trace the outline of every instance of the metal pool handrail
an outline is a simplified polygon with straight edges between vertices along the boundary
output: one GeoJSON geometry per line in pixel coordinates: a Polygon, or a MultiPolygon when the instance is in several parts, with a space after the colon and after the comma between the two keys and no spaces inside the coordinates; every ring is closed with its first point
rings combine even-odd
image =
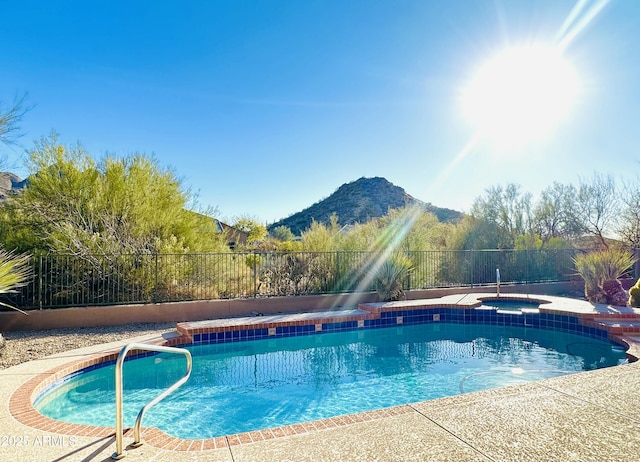
{"type": "Polygon", "coordinates": [[[123,373],[122,368],[125,358],[129,351],[134,350],[141,350],[181,354],[185,355],[186,363],[186,372],[183,377],[143,407],[138,414],[134,427],[134,442],[129,446],[136,447],[141,446],[141,421],[146,411],[170,394],[187,381],[190,376],[192,369],[192,357],[190,352],[184,348],[180,348],[146,344],[138,343],[130,343],[123,347],[120,352],[116,361],[115,368],[115,392],[116,414],[116,451],[112,454],[111,458],[115,460],[120,460],[126,456],[126,451],[123,450],[123,373]]]}

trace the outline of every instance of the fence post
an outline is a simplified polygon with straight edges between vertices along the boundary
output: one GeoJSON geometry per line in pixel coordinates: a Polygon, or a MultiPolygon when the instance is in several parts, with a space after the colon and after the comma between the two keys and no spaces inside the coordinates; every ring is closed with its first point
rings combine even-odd
{"type": "Polygon", "coordinates": [[[529,245],[527,245],[526,250],[526,259],[527,263],[526,266],[525,285],[528,285],[531,280],[531,263],[529,245]]]}
{"type": "Polygon", "coordinates": [[[340,252],[336,250],[335,254],[334,273],[334,277],[331,286],[330,292],[338,292],[342,289],[338,286],[338,281],[341,281],[340,268],[339,262],[340,252]]]}
{"type": "Polygon", "coordinates": [[[254,299],[258,297],[257,290],[257,252],[255,249],[253,252],[252,266],[253,280],[254,299]]]}
{"type": "MultiPolygon", "coordinates": [[[[411,289],[411,271],[408,271],[407,273],[406,290],[410,291],[411,289]]],[[[405,257],[410,261],[412,261],[410,257],[410,252],[409,250],[405,250],[405,257]]]]}
{"type": "Polygon", "coordinates": [[[476,250],[471,250],[471,268],[470,283],[472,289],[474,286],[475,263],[476,257],[476,250]]]}
{"type": "Polygon", "coordinates": [[[158,269],[158,253],[156,252],[154,256],[155,258],[155,264],[154,285],[154,291],[153,289],[154,297],[154,301],[157,302],[159,301],[159,291],[158,282],[159,278],[158,269]]]}
{"type": "Polygon", "coordinates": [[[640,248],[636,247],[634,249],[634,258],[636,259],[633,269],[634,267],[634,279],[636,279],[640,278],[640,248]]]}
{"type": "Polygon", "coordinates": [[[42,255],[39,255],[38,268],[37,291],[38,302],[38,306],[39,310],[43,310],[42,291],[43,287],[42,280],[42,255]]]}

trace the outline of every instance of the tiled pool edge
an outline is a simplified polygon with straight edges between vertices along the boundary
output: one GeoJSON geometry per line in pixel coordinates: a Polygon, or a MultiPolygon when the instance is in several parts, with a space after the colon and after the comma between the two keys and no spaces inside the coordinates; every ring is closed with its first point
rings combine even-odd
{"type": "MultiPolygon", "coordinates": [[[[494,308],[480,309],[484,299],[495,299],[496,295],[478,294],[468,294],[458,300],[431,299],[396,302],[360,304],[357,310],[323,312],[244,318],[235,318],[179,323],[176,328],[182,336],[191,339],[189,343],[194,345],[243,341],[366,329],[372,329],[406,325],[436,323],[481,324],[549,329],[577,334],[596,339],[609,340],[628,347],[631,362],[637,360],[640,355],[640,346],[624,334],[640,333],[640,314],[631,311],[622,313],[618,311],[600,312],[573,312],[553,304],[558,297],[531,297],[514,294],[500,297],[500,301],[523,301],[540,303],[540,309],[526,309],[521,312],[509,312],[494,308]],[[619,325],[624,321],[637,321],[633,327],[619,325]]],[[[578,300],[570,300],[576,303],[592,304],[578,300]]]]}
{"type": "MultiPolygon", "coordinates": [[[[142,427],[143,442],[162,450],[185,451],[200,451],[224,448],[232,446],[300,434],[319,430],[339,427],[361,422],[414,412],[408,404],[376,410],[255,431],[204,439],[188,440],[172,436],[154,427],[142,427]]],[[[110,352],[92,355],[84,359],[65,364],[35,376],[20,386],[11,396],[9,402],[9,412],[20,423],[35,429],[72,436],[85,437],[111,437],[115,436],[114,427],[104,427],[65,423],[42,415],[34,408],[33,403],[37,395],[51,384],[71,374],[98,364],[115,361],[120,349],[110,352]]],[[[175,346],[187,344],[189,339],[178,335],[170,339],[156,338],[145,343],[168,346],[175,346]]],[[[132,437],[132,428],[127,428],[124,433],[126,437],[132,437]]]]}
{"type": "MultiPolygon", "coordinates": [[[[228,332],[255,329],[267,329],[267,338],[269,338],[269,329],[275,329],[273,336],[286,336],[299,334],[304,335],[318,332],[316,326],[321,325],[320,331],[354,330],[360,327],[360,321],[383,319],[382,313],[390,313],[388,323],[379,327],[401,324],[407,319],[407,324],[423,322],[404,314],[409,311],[440,310],[467,310],[478,306],[480,298],[476,297],[473,303],[467,298],[459,303],[437,303],[431,300],[360,305],[363,310],[353,310],[292,315],[269,317],[241,318],[178,324],[179,334],[169,338],[158,338],[148,343],[174,346],[189,343],[200,334],[199,343],[205,343],[203,334],[222,333],[225,340],[228,332]],[[303,326],[313,326],[313,330],[309,328],[297,329],[303,326]],[[328,330],[321,329],[324,325],[331,326],[328,330]]],[[[299,424],[202,440],[186,440],[173,437],[155,428],[143,428],[143,439],[148,444],[161,449],[183,451],[194,451],[220,448],[298,434],[412,412],[410,405],[400,406],[299,424]]],[[[19,422],[36,429],[78,436],[114,436],[113,427],[95,427],[64,423],[44,417],[35,410],[32,403],[36,396],[53,382],[82,369],[116,359],[119,350],[94,355],[58,367],[34,377],[19,387],[10,399],[10,412],[19,422]]],[[[571,317],[581,317],[586,323],[594,322],[593,317],[611,318],[632,317],[622,314],[572,313],[571,317]]],[[[596,337],[616,339],[637,350],[636,339],[617,333],[596,337]]],[[[544,311],[548,314],[567,316],[567,310],[553,310],[550,304],[544,311]]],[[[246,340],[232,334],[229,341],[246,340]]],[[[590,326],[589,328],[604,331],[599,323],[595,324],[600,327],[590,326]]],[[[522,299],[515,296],[503,298],[517,300],[522,299]]]]}

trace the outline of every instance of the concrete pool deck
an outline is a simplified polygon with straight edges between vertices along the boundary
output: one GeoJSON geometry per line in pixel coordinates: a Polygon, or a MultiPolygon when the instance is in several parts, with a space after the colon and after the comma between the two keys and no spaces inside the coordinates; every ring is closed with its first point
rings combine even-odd
{"type": "MultiPolygon", "coordinates": [[[[456,396],[294,426],[286,431],[253,432],[240,441],[234,436],[219,438],[220,448],[194,451],[193,442],[168,438],[164,444],[154,440],[156,429],[143,428],[143,437],[150,443],[128,451],[125,461],[328,461],[375,460],[467,461],[628,461],[640,459],[640,361],[626,365],[456,396]]],[[[51,371],[71,363],[110,353],[127,343],[163,340],[149,336],[75,350],[22,364],[0,371],[0,460],[52,461],[109,460],[115,449],[114,429],[98,429],[82,436],[74,426],[53,421],[28,425],[15,404],[26,384],[39,378],[44,380],[51,371]]],[[[636,351],[640,340],[634,321],[638,312],[557,297],[531,296],[545,301],[544,310],[600,317],[636,351]]],[[[474,306],[480,297],[493,294],[470,294],[418,302],[431,305],[474,306]]],[[[299,322],[302,317],[337,317],[339,312],[283,315],[277,322],[299,322]]],[[[229,324],[276,321],[271,316],[262,318],[240,318],[200,323],[229,324]]],[[[416,306],[417,301],[375,305],[381,307],[416,306]]],[[[204,324],[191,323],[196,330],[204,324]]],[[[132,441],[131,436],[126,436],[125,445],[132,441]]]]}

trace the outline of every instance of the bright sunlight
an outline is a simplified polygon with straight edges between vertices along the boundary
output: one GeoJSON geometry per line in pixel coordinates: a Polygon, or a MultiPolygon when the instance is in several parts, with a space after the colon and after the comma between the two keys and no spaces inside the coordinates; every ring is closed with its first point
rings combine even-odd
{"type": "Polygon", "coordinates": [[[538,45],[507,48],[484,63],[477,71],[474,77],[462,91],[461,98],[464,115],[479,132],[480,137],[492,142],[497,148],[521,147],[531,142],[547,138],[569,114],[579,88],[578,77],[571,65],[556,49],[547,46],[538,45]]]}

